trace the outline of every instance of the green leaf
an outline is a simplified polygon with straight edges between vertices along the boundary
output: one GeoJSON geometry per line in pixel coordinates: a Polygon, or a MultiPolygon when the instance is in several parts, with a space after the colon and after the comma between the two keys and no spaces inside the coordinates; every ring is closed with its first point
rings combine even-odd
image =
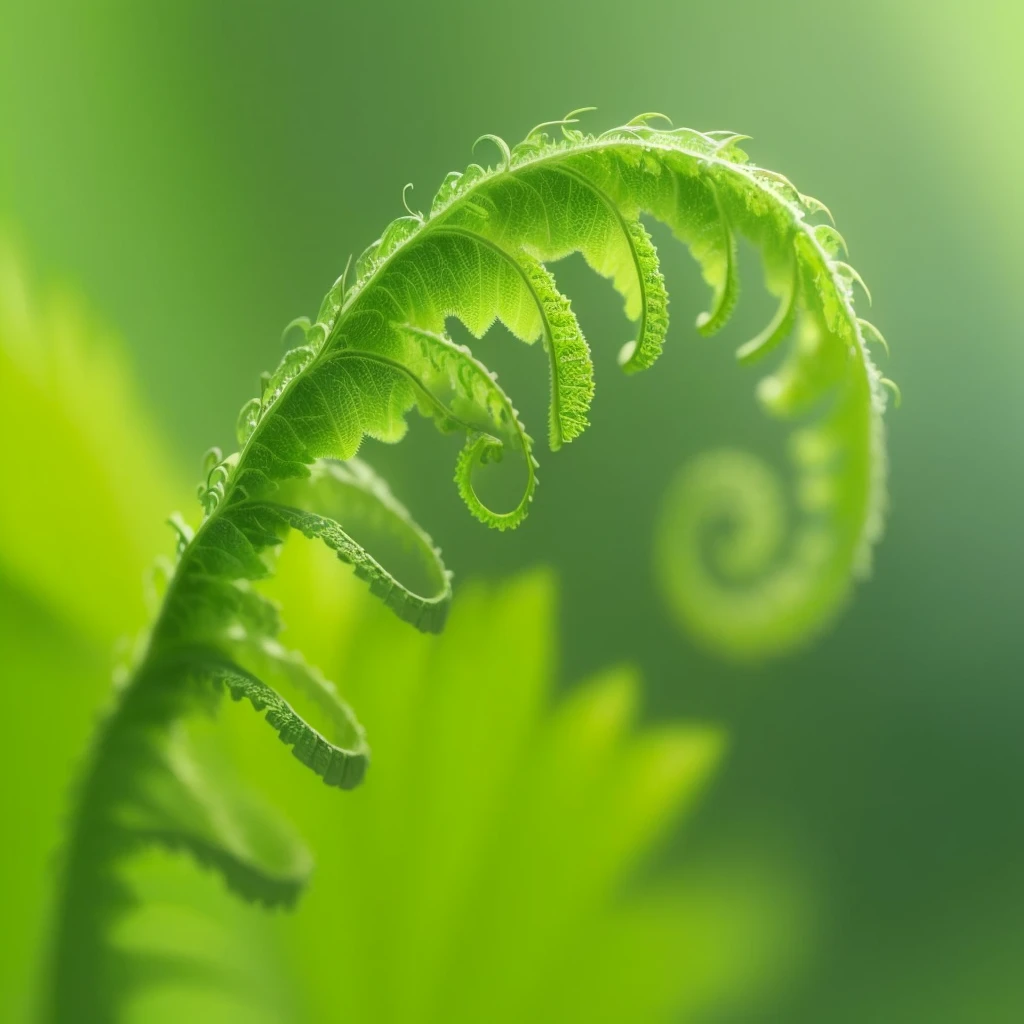
{"type": "MultiPolygon", "coordinates": [[[[362,729],[329,684],[301,658],[278,646],[278,609],[252,587],[273,575],[278,549],[292,529],[325,542],[393,612],[427,632],[441,629],[450,597],[450,579],[431,540],[366,469],[334,463],[353,459],[365,437],[398,442],[413,408],[468,438],[454,476],[474,516],[499,529],[522,521],[535,483],[529,437],[490,372],[443,333],[454,316],[478,339],[499,319],[520,341],[542,341],[550,372],[549,441],[553,450],[584,432],[595,387],[589,350],[575,315],[546,264],[576,251],[614,284],[640,329],[623,362],[629,372],[654,363],[667,329],[667,299],[654,248],[640,219],[647,215],[666,224],[697,260],[712,297],[697,330],[710,335],[726,325],[738,297],[736,239],[746,237],[761,254],[767,288],[782,300],[771,325],[739,353],[742,361],[780,345],[785,358],[757,387],[766,412],[793,425],[795,523],[785,520],[783,492],[773,474],[733,456],[684,475],[662,532],[667,591],[685,623],[706,642],[733,657],[778,653],[822,628],[846,597],[852,574],[865,571],[883,519],[885,460],[881,420],[888,383],[873,367],[853,298],[854,270],[835,258],[845,244],[833,227],[806,222],[809,204],[786,178],[750,164],[735,134],[656,129],[647,115],[600,136],[585,135],[563,118],[561,141],[551,141],[540,127],[515,149],[493,136],[501,164],[448,176],[426,217],[411,213],[393,222],[331,289],[314,324],[298,320],[305,342],[288,352],[239,416],[239,452],[209,455],[200,492],[204,515],[196,529],[177,516],[178,548],[156,620],[142,642],[90,753],[71,824],[64,887],[58,903],[51,1019],[112,1015],[116,963],[103,941],[129,900],[118,870],[132,831],[110,825],[133,800],[132,783],[157,767],[179,719],[199,707],[212,684],[257,707],[300,761],[334,786],[359,783],[369,757],[362,729]],[[528,478],[519,506],[504,515],[485,507],[472,484],[473,468],[497,459],[506,446],[523,452],[528,478]],[[331,731],[322,733],[281,693],[288,687],[326,714],[331,731]],[[724,517],[742,527],[707,557],[709,517],[724,517]]],[[[352,1007],[380,992],[389,1005],[375,1018],[408,1020],[432,1007],[464,1006],[469,1019],[522,1019],[543,1002],[547,969],[579,932],[587,910],[611,898],[624,873],[702,783],[721,745],[713,730],[693,728],[634,738],[629,727],[635,679],[616,671],[542,724],[529,704],[498,720],[476,662],[457,656],[443,686],[479,717],[437,712],[422,693],[402,711],[393,755],[405,786],[376,844],[353,842],[356,880],[386,866],[396,899],[373,936],[342,928],[331,962],[362,963],[367,972],[353,982],[352,1007]],[[438,933],[438,907],[422,873],[429,865],[450,881],[476,865],[465,846],[446,851],[437,828],[468,837],[477,819],[494,827],[472,847],[486,863],[505,865],[493,878],[467,878],[453,919],[438,933]],[[469,991],[455,991],[438,961],[471,967],[469,991]],[[407,988],[376,975],[392,962],[411,976],[407,988]],[[533,976],[525,987],[504,968],[514,955],[533,976]],[[484,955],[503,972],[482,988],[484,955]],[[456,814],[445,787],[465,797],[456,814]]],[[[226,872],[243,876],[242,860],[224,835],[217,848],[226,872]]],[[[361,649],[378,662],[383,654],[361,637],[361,649]]],[[[497,633],[482,613],[484,642],[497,633]]]]}
{"type": "Polygon", "coordinates": [[[283,674],[289,682],[325,711],[328,728],[326,735],[305,720],[276,689],[252,672],[209,649],[180,650],[176,659],[157,663],[153,670],[158,676],[178,680],[193,689],[209,686],[218,692],[228,692],[234,701],[247,700],[265,719],[297,759],[331,786],[347,789],[357,786],[362,780],[369,762],[369,751],[364,731],[347,704],[340,699],[333,687],[298,655],[288,653],[271,641],[238,641],[236,651],[241,657],[275,673],[283,674]]]}
{"type": "Polygon", "coordinates": [[[189,852],[199,863],[220,872],[229,888],[248,900],[260,901],[268,906],[292,906],[309,880],[313,858],[291,827],[262,801],[232,778],[231,767],[223,758],[213,761],[198,750],[182,725],[173,732],[156,767],[137,782],[134,801],[120,811],[119,824],[142,841],[189,852]]]}
{"type": "Polygon", "coordinates": [[[461,496],[472,514],[484,524],[502,529],[515,528],[526,514],[535,491],[537,462],[532,453],[533,444],[508,396],[498,384],[496,376],[474,357],[468,347],[457,345],[446,336],[411,327],[407,331],[410,340],[429,360],[432,373],[424,373],[424,382],[432,395],[449,391],[454,399],[449,403],[425,403],[425,413],[435,415],[441,429],[462,427],[467,430],[467,439],[456,466],[456,482],[461,496]],[[523,455],[526,477],[520,501],[508,512],[495,512],[481,500],[473,484],[474,472],[481,464],[502,460],[506,445],[523,455]]]}

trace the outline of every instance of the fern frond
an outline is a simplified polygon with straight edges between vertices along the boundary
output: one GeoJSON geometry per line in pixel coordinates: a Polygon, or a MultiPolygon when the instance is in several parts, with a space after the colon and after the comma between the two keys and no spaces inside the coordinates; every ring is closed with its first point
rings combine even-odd
{"type": "MultiPolygon", "coordinates": [[[[762,255],[767,286],[781,301],[773,322],[738,354],[744,363],[790,340],[784,361],[758,385],[758,396],[772,416],[799,424],[793,440],[799,520],[788,551],[771,560],[786,529],[780,485],[765,468],[737,456],[702,465],[681,479],[677,508],[662,532],[664,579],[676,606],[695,634],[729,654],[760,654],[784,649],[822,626],[846,595],[852,573],[865,571],[881,529],[885,470],[881,421],[886,386],[867,353],[865,328],[854,312],[852,285],[860,279],[838,256],[847,246],[834,227],[806,220],[818,208],[781,175],[751,165],[735,134],[652,127],[646,115],[596,137],[559,121],[562,139],[552,140],[540,126],[515,148],[490,135],[502,158],[494,169],[475,164],[446,178],[425,216],[410,212],[392,222],[330,289],[315,323],[296,321],[304,342],[288,352],[238,418],[239,452],[209,456],[201,495],[205,515],[195,532],[179,522],[179,550],[161,609],[93,752],[73,832],[59,926],[52,1020],[67,1021],[84,1006],[105,1021],[104,970],[73,961],[77,942],[97,943],[117,898],[113,865],[144,836],[110,824],[142,799],[129,782],[160,770],[174,722],[208,703],[210,683],[251,701],[305,765],[334,785],[356,784],[369,756],[358,723],[318,675],[276,649],[277,611],[251,587],[271,574],[274,554],[291,529],[324,542],[399,616],[427,632],[441,629],[451,593],[449,576],[430,540],[368,470],[351,463],[365,437],[393,443],[405,436],[408,414],[417,409],[443,431],[467,434],[455,471],[456,484],[472,515],[497,529],[515,526],[524,518],[536,483],[531,441],[514,408],[489,371],[445,334],[446,320],[454,316],[478,339],[499,319],[517,339],[544,347],[550,373],[549,444],[554,451],[586,430],[595,382],[588,344],[548,265],[576,251],[619,292],[638,333],[619,356],[627,373],[653,366],[667,333],[667,296],[645,215],[662,222],[689,248],[712,294],[695,325],[705,335],[726,325],[738,300],[737,238],[748,238],[762,255]],[[513,510],[497,514],[481,501],[472,483],[477,466],[498,461],[507,447],[522,454],[527,468],[522,498],[513,510]],[[311,726],[280,690],[297,685],[337,729],[329,736],[311,726]],[[709,559],[704,548],[709,518],[740,518],[741,529],[709,559]],[[401,571],[382,554],[381,531],[399,556],[401,571]]],[[[237,864],[226,835],[212,863],[237,864]]],[[[197,850],[196,842],[179,829],[181,846],[197,850]]]]}

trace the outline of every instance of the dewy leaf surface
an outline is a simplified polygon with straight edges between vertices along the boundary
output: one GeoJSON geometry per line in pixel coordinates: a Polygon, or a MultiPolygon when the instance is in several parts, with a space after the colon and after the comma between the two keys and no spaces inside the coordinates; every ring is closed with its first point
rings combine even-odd
{"type": "MultiPolygon", "coordinates": [[[[584,433],[594,392],[593,366],[579,323],[548,264],[576,251],[618,290],[638,331],[619,356],[627,373],[653,366],[667,336],[667,296],[644,216],[663,222],[693,255],[712,294],[696,328],[711,335],[727,323],[738,295],[736,243],[743,236],[757,248],[782,312],[740,357],[783,346],[785,358],[757,387],[767,413],[793,424],[796,521],[789,544],[773,562],[772,544],[783,521],[773,489],[741,458],[684,477],[677,522],[663,531],[667,589],[694,633],[723,652],[743,656],[780,651],[822,627],[846,595],[852,574],[865,571],[881,528],[885,464],[881,420],[887,387],[868,356],[866,341],[880,336],[853,311],[854,271],[838,258],[846,246],[836,229],[808,219],[819,210],[782,176],[752,165],[732,135],[652,128],[646,115],[600,136],[583,135],[565,118],[558,142],[539,128],[513,149],[489,135],[502,157],[494,169],[475,165],[447,177],[425,217],[411,213],[393,222],[329,291],[315,322],[295,321],[304,335],[238,416],[239,452],[208,454],[200,496],[205,514],[195,530],[180,516],[171,518],[180,540],[161,606],[95,739],[72,818],[57,917],[49,1020],[114,1020],[117,967],[102,941],[125,897],[115,869],[121,856],[147,839],[124,812],[143,798],[134,783],[166,765],[166,747],[177,720],[215,705],[218,688],[248,699],[306,766],[330,784],[348,786],[360,781],[370,754],[358,722],[327,681],[278,647],[279,611],[254,585],[271,576],[277,551],[290,531],[324,543],[397,615],[427,633],[442,629],[451,594],[450,579],[430,539],[369,471],[350,464],[365,437],[396,443],[415,408],[444,432],[464,431],[467,439],[455,469],[455,483],[474,517],[496,528],[516,526],[525,516],[536,482],[532,443],[509,398],[477,358],[449,342],[445,321],[455,317],[478,339],[498,320],[520,341],[544,348],[550,381],[549,445],[553,451],[584,433]],[[509,452],[525,466],[522,496],[511,508],[491,509],[473,485],[474,471],[509,452]],[[739,516],[742,529],[709,553],[704,546],[713,518],[739,516]],[[335,731],[319,727],[282,692],[294,688],[335,731]]],[[[597,732],[593,767],[596,804],[623,799],[625,781],[668,758],[653,776],[675,778],[671,740],[619,761],[597,732]]],[[[609,884],[625,851],[596,844],[591,868],[566,879],[566,892],[586,899],[609,884]]],[[[620,805],[636,812],[620,839],[642,845],[659,807],[656,791],[649,799],[620,805]]],[[[205,859],[216,866],[232,864],[228,839],[205,859]]],[[[554,922],[536,945],[556,950],[560,937],[554,922]]]]}

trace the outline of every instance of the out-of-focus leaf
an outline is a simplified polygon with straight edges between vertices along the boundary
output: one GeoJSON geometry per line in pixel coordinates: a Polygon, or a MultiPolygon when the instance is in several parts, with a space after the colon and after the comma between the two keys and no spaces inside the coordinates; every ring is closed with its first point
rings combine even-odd
{"type": "Polygon", "coordinates": [[[0,939],[0,1020],[27,1020],[42,955],[55,854],[62,837],[71,780],[99,707],[109,692],[114,644],[144,621],[144,576],[156,553],[169,549],[170,536],[163,523],[178,482],[138,398],[115,339],[94,324],[70,293],[51,291],[35,297],[13,247],[0,235],[0,436],[4,436],[4,492],[0,507],[0,644],[4,709],[9,722],[0,749],[0,774],[10,782],[5,791],[6,828],[0,888],[4,925],[0,939]]]}
{"type": "Polygon", "coordinates": [[[68,291],[54,290],[35,296],[12,246],[0,235],[0,378],[5,384],[0,410],[0,435],[3,439],[5,498],[0,504],[0,572],[91,638],[106,646],[142,625],[144,571],[158,553],[170,551],[170,535],[164,520],[183,494],[164,447],[142,407],[117,342],[68,291]]]}
{"type": "Polygon", "coordinates": [[[289,545],[280,562],[274,593],[292,608],[304,593],[334,594],[325,608],[311,607],[288,637],[344,682],[345,696],[358,702],[377,754],[364,787],[339,803],[271,769],[244,716],[232,716],[240,757],[264,787],[288,802],[319,857],[309,896],[284,923],[290,932],[293,968],[309,1001],[309,1021],[651,1021],[693,1019],[720,1005],[745,1007],[799,949],[798,937],[786,931],[795,911],[793,895],[768,869],[752,880],[747,862],[740,864],[734,891],[725,872],[703,873],[700,884],[686,885],[670,871],[647,872],[660,839],[684,816],[722,754],[722,735],[709,725],[637,727],[638,679],[627,667],[610,670],[561,697],[555,695],[557,602],[551,575],[538,571],[499,587],[462,586],[445,633],[435,639],[414,634],[351,588],[323,585],[331,566],[307,546],[289,545]]]}

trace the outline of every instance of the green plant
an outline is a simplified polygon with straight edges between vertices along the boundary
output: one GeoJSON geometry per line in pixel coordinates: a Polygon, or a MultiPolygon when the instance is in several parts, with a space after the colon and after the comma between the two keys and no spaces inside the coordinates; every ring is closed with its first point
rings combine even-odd
{"type": "MultiPolygon", "coordinates": [[[[201,494],[205,515],[196,531],[176,516],[179,544],[158,615],[118,688],[114,706],[99,729],[75,803],[59,898],[49,1013],[52,1020],[110,1021],[124,976],[153,966],[128,962],[106,939],[131,897],[116,867],[127,855],[154,844],[189,851],[243,895],[272,905],[292,903],[304,883],[309,860],[289,829],[218,768],[215,779],[183,724],[191,712],[210,709],[224,691],[260,710],[298,759],[331,785],[349,789],[361,781],[369,757],[363,730],[333,687],[299,655],[280,646],[277,606],[251,585],[271,574],[271,557],[290,530],[324,541],[397,615],[426,632],[442,628],[451,594],[450,579],[433,544],[370,469],[354,458],[364,436],[397,442],[414,407],[444,430],[466,433],[455,481],[472,515],[501,530],[522,522],[537,484],[531,441],[510,400],[484,365],[444,334],[445,317],[456,316],[478,337],[498,318],[523,341],[543,339],[551,374],[549,442],[553,450],[583,432],[593,389],[590,353],[571,309],[544,264],[577,251],[621,293],[639,334],[619,355],[627,373],[650,367],[660,353],[667,327],[667,298],[653,245],[639,218],[645,212],[664,222],[690,247],[714,293],[711,309],[697,320],[703,334],[724,325],[737,299],[735,235],[747,236],[762,253],[768,288],[780,297],[779,314],[739,355],[746,361],[760,357],[796,333],[787,361],[760,385],[762,398],[774,414],[795,419],[829,396],[826,415],[794,436],[805,503],[815,515],[797,546],[794,568],[776,594],[768,625],[758,618],[755,633],[812,628],[833,606],[822,606],[820,579],[842,589],[880,532],[883,385],[867,354],[865,340],[881,336],[852,311],[853,270],[835,258],[843,242],[833,227],[804,220],[823,208],[776,174],[749,165],[733,134],[654,129],[647,115],[597,138],[575,131],[572,115],[557,123],[565,139],[553,143],[540,126],[513,150],[491,135],[503,158],[497,168],[448,175],[427,217],[414,213],[396,220],[329,292],[315,322],[298,321],[305,343],[290,351],[239,417],[239,453],[209,455],[201,494]],[[521,457],[524,482],[520,501],[507,511],[495,511],[479,495],[476,472],[508,451],[521,457]]],[[[745,620],[742,606],[696,575],[717,621],[745,620]]],[[[742,542],[735,558],[750,558],[750,543],[742,542]]]]}

